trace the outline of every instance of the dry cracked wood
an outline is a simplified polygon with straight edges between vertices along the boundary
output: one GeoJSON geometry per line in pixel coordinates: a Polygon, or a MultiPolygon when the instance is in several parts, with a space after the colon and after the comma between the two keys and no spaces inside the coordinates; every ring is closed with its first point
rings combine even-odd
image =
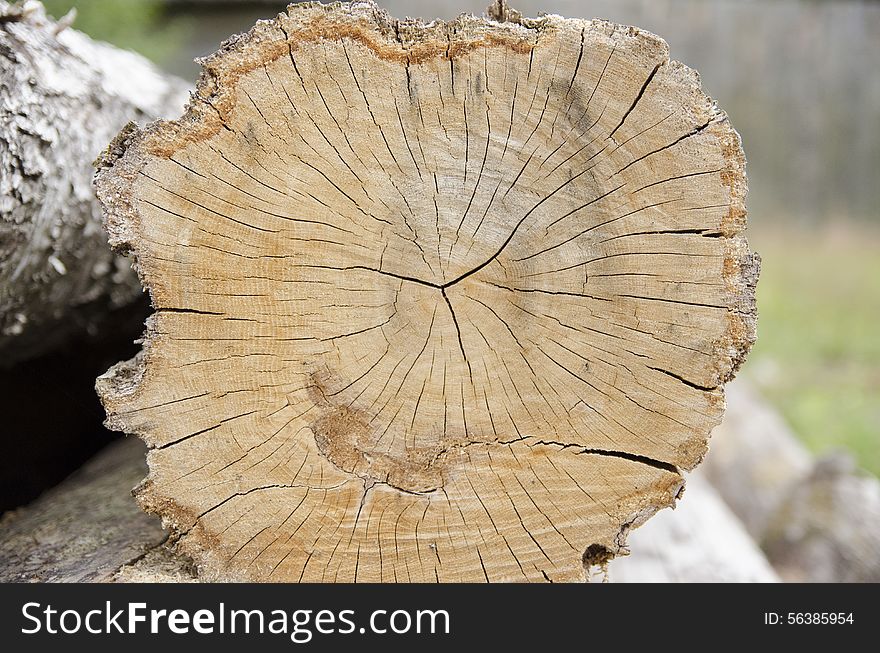
{"type": "Polygon", "coordinates": [[[139,435],[148,443],[150,474],[137,493],[143,508],[161,515],[182,551],[194,557],[207,578],[312,581],[574,580],[584,578],[583,557],[594,563],[618,554],[627,531],[674,501],[684,484],[679,470],[696,466],[723,411],[722,384],[732,376],[754,339],[756,261],[741,234],[745,226],[743,154],[725,115],[701,92],[695,72],[669,59],[665,42],[636,28],[550,16],[502,23],[470,16],[443,24],[393,20],[369,2],[292,6],[275,20],[264,21],[205,60],[197,94],[183,119],[121,134],[101,161],[97,184],[113,245],[132,252],[155,305],[140,357],[111,369],[97,384],[112,427],[139,435]]]}
{"type": "MultiPolygon", "coordinates": [[[[188,582],[194,579],[193,566],[185,557],[175,555],[159,543],[165,538],[158,520],[141,512],[130,495],[130,488],[146,471],[143,443],[131,438],[110,445],[80,470],[31,505],[5,514],[0,521],[0,582],[44,581],[61,582],[83,581],[112,582],[188,582]]],[[[605,575],[600,568],[591,568],[591,579],[618,582],[748,582],[776,580],[763,555],[710,484],[702,478],[703,468],[688,477],[686,500],[678,504],[675,511],[665,511],[630,535],[628,542],[631,554],[612,561],[605,575]]],[[[723,424],[733,416],[736,424],[748,419],[749,404],[737,403],[744,395],[732,395],[723,424]]]]}

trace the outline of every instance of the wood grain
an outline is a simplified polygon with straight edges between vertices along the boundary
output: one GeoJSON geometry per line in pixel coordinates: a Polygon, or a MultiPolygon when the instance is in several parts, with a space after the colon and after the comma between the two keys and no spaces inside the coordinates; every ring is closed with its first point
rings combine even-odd
{"type": "Polygon", "coordinates": [[[113,246],[132,253],[157,310],[147,324],[143,353],[98,380],[110,427],[141,435],[149,447],[150,474],[137,493],[143,508],[161,515],[181,550],[195,558],[206,578],[302,581],[569,581],[583,578],[585,551],[619,552],[626,532],[675,500],[684,483],[680,472],[697,466],[724,408],[722,384],[733,375],[754,339],[756,261],[741,234],[745,224],[743,154],[725,115],[701,92],[695,72],[669,59],[665,41],[635,28],[552,16],[503,23],[465,16],[448,23],[393,20],[371,3],[298,6],[234,39],[206,60],[197,93],[183,119],[121,134],[99,165],[98,186],[113,246]]]}

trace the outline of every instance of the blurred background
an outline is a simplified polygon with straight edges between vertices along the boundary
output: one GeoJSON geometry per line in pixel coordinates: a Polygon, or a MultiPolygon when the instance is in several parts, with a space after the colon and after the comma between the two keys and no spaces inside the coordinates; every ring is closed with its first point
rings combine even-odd
{"type": "MultiPolygon", "coordinates": [[[[726,110],[743,139],[749,172],[749,237],[752,248],[763,256],[763,270],[758,288],[759,340],[740,375],[752,394],[771,407],[799,443],[822,460],[838,450],[850,453],[857,467],[875,477],[880,475],[880,130],[880,2],[860,0],[517,0],[512,6],[528,16],[554,12],[569,17],[596,17],[638,26],[661,35],[669,44],[672,57],[700,71],[704,88],[726,110]]],[[[194,83],[199,68],[192,59],[213,52],[222,40],[284,9],[286,2],[266,0],[45,0],[47,12],[59,19],[75,5],[78,11],[73,27],[99,39],[143,54],[166,70],[194,83]]],[[[94,439],[102,411],[88,384],[69,404],[77,414],[45,415],[51,424],[80,424],[92,444],[84,449],[63,451],[43,473],[4,482],[2,511],[27,502],[61,479],[113,436],[106,432],[94,439]]],[[[48,379],[47,370],[60,369],[92,379],[111,363],[132,355],[143,315],[138,314],[129,332],[119,332],[117,349],[106,348],[87,364],[57,357],[30,364],[33,379],[48,379]]],[[[396,17],[446,18],[485,11],[484,0],[381,0],[383,7],[396,17]]],[[[7,394],[22,386],[19,380],[0,379],[7,394]]],[[[60,392],[74,392],[63,376],[53,376],[60,392]]]]}

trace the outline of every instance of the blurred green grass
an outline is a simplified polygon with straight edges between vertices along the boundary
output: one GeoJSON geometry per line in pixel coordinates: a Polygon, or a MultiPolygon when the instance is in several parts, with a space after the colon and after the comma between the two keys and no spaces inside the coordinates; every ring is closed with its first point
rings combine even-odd
{"type": "Polygon", "coordinates": [[[864,468],[880,476],[880,297],[880,229],[854,222],[842,221],[823,227],[789,224],[785,230],[758,231],[750,237],[751,246],[763,256],[763,269],[757,292],[759,311],[758,339],[743,372],[783,414],[796,433],[816,454],[835,447],[850,449],[864,468]]]}
{"type": "Polygon", "coordinates": [[[160,65],[167,65],[178,57],[181,46],[191,33],[193,21],[181,16],[168,16],[166,10],[166,3],[161,0],[43,0],[47,13],[57,19],[65,15],[71,8],[76,7],[76,18],[72,26],[96,39],[108,42],[120,47],[138,52],[160,65]]]}

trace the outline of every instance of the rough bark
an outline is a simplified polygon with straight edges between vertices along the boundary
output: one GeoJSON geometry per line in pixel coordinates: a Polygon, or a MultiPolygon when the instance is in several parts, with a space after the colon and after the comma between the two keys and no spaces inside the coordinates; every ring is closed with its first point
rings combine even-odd
{"type": "Polygon", "coordinates": [[[193,556],[208,579],[379,581],[575,580],[584,578],[583,556],[611,557],[621,550],[625,533],[674,501],[684,484],[680,470],[697,466],[723,410],[723,383],[733,376],[754,339],[756,261],[744,240],[744,160],[737,135],[716,105],[701,92],[696,73],[669,58],[665,41],[635,28],[552,16],[501,23],[469,16],[444,22],[396,21],[367,1],[353,4],[300,5],[232,40],[204,62],[205,72],[184,118],[122,133],[100,164],[98,184],[112,246],[132,253],[155,307],[139,358],[117,366],[97,382],[111,427],[140,435],[148,443],[150,474],[136,495],[144,509],[161,515],[180,550],[193,556]]]}
{"type": "Polygon", "coordinates": [[[129,121],[141,121],[179,112],[186,99],[185,83],[162,73],[140,56],[95,42],[72,29],[48,19],[38,1],[15,6],[0,0],[0,364],[8,364],[54,347],[73,332],[94,331],[106,313],[141,296],[141,287],[127,260],[110,252],[101,223],[101,213],[92,188],[93,162],[112,137],[129,121]]]}

